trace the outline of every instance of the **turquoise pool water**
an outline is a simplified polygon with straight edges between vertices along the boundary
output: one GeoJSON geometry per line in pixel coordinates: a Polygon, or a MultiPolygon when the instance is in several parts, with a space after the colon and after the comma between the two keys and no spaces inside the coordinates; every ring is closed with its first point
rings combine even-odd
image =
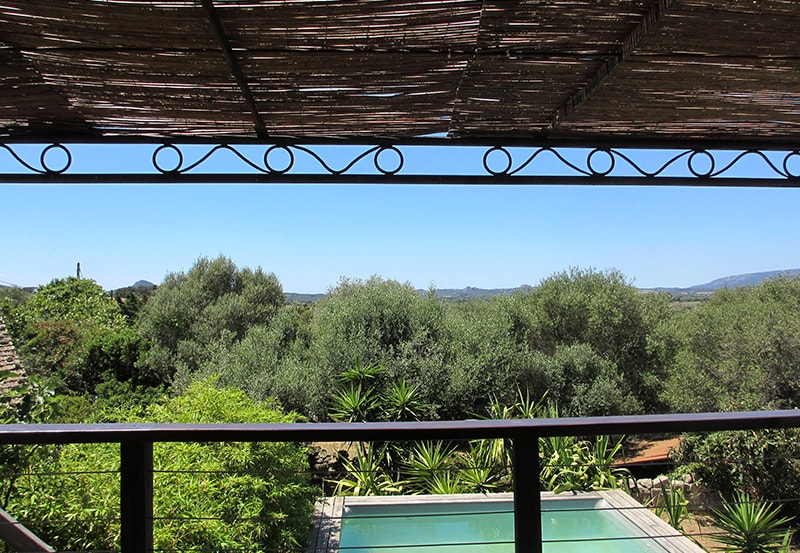
{"type": "MultiPolygon", "coordinates": [[[[407,504],[401,505],[353,505],[346,508],[341,527],[340,550],[344,553],[513,553],[513,523],[512,504],[508,502],[480,502],[472,503],[407,504]]],[[[543,506],[542,525],[545,553],[620,553],[665,552],[664,548],[653,539],[642,539],[644,533],[618,511],[603,509],[608,505],[601,499],[547,501],[543,506]]]]}

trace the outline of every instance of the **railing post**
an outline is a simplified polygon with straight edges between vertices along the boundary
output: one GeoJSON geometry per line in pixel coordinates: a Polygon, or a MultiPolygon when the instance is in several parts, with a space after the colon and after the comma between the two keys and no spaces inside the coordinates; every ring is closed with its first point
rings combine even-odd
{"type": "Polygon", "coordinates": [[[120,511],[121,533],[121,553],[151,553],[153,549],[153,442],[121,442],[121,469],[120,480],[121,486],[120,511]]]}
{"type": "Polygon", "coordinates": [[[513,457],[514,523],[515,553],[542,553],[542,534],[540,484],[539,441],[537,436],[531,437],[517,437],[513,439],[512,449],[513,457]]]}

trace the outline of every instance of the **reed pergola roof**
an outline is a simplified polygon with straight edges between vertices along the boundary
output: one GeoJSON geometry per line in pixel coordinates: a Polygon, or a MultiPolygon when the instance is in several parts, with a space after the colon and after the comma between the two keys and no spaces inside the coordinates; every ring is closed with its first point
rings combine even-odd
{"type": "Polygon", "coordinates": [[[0,136],[23,140],[99,139],[112,136],[157,139],[199,138],[219,141],[276,137],[301,139],[416,138],[430,135],[459,139],[604,139],[732,141],[791,142],[800,138],[800,5],[796,0],[225,0],[4,0],[0,6],[0,136]]]}

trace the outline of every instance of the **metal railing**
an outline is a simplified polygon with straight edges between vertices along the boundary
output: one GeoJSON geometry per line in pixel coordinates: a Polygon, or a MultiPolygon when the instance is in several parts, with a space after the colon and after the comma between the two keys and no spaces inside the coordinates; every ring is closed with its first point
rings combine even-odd
{"type": "Polygon", "coordinates": [[[120,500],[121,552],[126,553],[153,552],[153,444],[159,442],[285,442],[380,441],[506,439],[512,444],[512,460],[515,552],[542,552],[541,506],[539,476],[539,438],[558,436],[577,436],[667,433],[790,428],[800,427],[800,410],[770,411],[544,419],[449,421],[382,423],[210,424],[48,424],[34,425],[18,424],[0,425],[0,444],[120,443],[120,500]]]}

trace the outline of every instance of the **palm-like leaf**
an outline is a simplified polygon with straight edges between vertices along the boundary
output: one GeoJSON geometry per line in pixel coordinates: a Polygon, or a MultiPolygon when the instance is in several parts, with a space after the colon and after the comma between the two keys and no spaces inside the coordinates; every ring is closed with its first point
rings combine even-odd
{"type": "Polygon", "coordinates": [[[410,386],[403,380],[391,383],[382,395],[384,413],[386,418],[391,421],[408,421],[419,420],[425,404],[421,397],[419,386],[415,385],[410,386]]]}
{"type": "Polygon", "coordinates": [[[722,509],[713,511],[718,527],[727,533],[714,538],[727,546],[725,552],[757,553],[778,552],[783,550],[786,541],[787,530],[783,527],[791,521],[791,517],[781,517],[780,508],[763,501],[753,500],[747,493],[736,493],[734,501],[725,503],[722,509]]]}
{"type": "Polygon", "coordinates": [[[674,487],[671,482],[669,486],[663,481],[660,484],[662,495],[661,493],[662,504],[654,509],[656,515],[660,517],[666,513],[670,525],[677,530],[682,531],[682,524],[689,516],[688,506],[689,502],[685,495],[683,489],[674,487]]]}
{"type": "Polygon", "coordinates": [[[409,477],[409,481],[421,491],[430,493],[436,485],[437,480],[441,481],[443,474],[450,472],[455,463],[455,448],[451,446],[446,446],[441,442],[426,442],[416,444],[407,462],[407,470],[409,477]]]}
{"type": "Polygon", "coordinates": [[[380,463],[381,454],[370,446],[360,448],[354,460],[345,459],[341,460],[349,475],[338,481],[335,490],[335,495],[352,495],[361,496],[392,495],[402,493],[405,482],[393,480],[385,471],[380,463]]]}
{"type": "Polygon", "coordinates": [[[363,384],[365,381],[372,380],[383,374],[387,369],[381,365],[364,365],[358,360],[353,368],[343,372],[339,375],[339,379],[346,384],[363,384]]]}
{"type": "Polygon", "coordinates": [[[343,422],[363,422],[372,420],[379,405],[379,399],[376,393],[370,388],[364,388],[359,384],[357,385],[351,384],[348,387],[333,394],[332,399],[332,406],[330,412],[330,416],[335,420],[343,422]]]}

